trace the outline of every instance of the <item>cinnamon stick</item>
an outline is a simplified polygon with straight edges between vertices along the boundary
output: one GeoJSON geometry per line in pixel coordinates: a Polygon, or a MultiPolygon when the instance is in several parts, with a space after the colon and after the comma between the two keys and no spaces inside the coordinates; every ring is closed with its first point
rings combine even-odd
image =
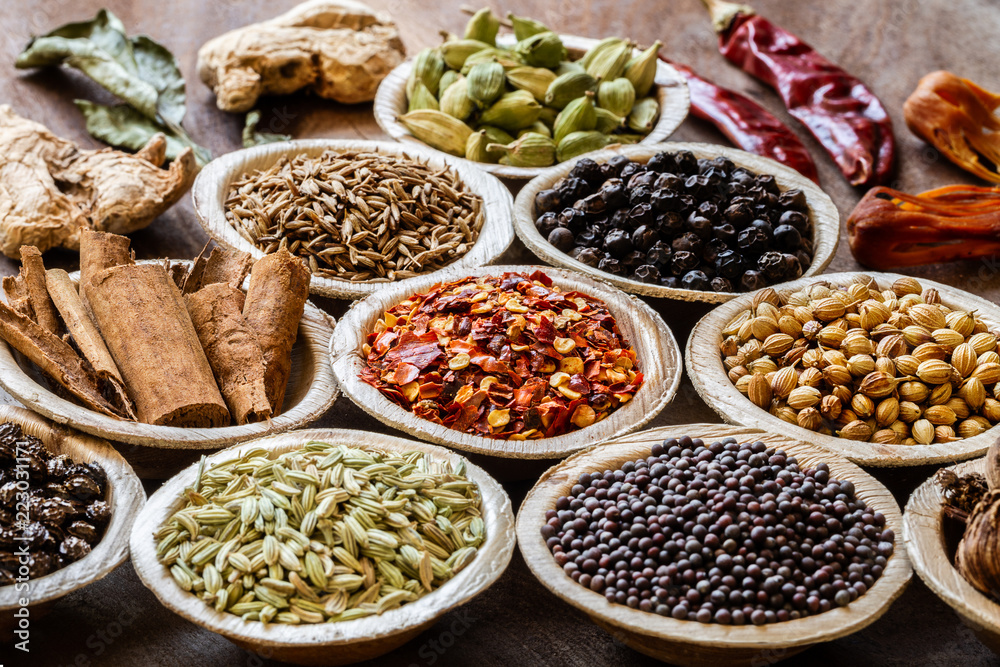
{"type": "Polygon", "coordinates": [[[198,257],[192,263],[186,279],[182,282],[182,293],[186,295],[194,293],[206,286],[218,283],[224,283],[236,288],[240,288],[251,269],[253,261],[249,254],[241,251],[216,247],[209,252],[207,244],[198,257]]]}
{"type": "Polygon", "coordinates": [[[28,245],[22,245],[20,251],[22,264],[19,278],[24,281],[34,314],[34,319],[41,327],[50,332],[57,335],[61,332],[59,317],[47,291],[45,275],[45,269],[41,254],[37,247],[28,245]]]}
{"type": "Polygon", "coordinates": [[[257,343],[255,333],[247,324],[242,313],[246,296],[238,288],[226,283],[215,283],[185,297],[188,311],[227,405],[239,425],[270,418],[272,411],[266,394],[264,357],[257,343]]]}
{"type": "Polygon", "coordinates": [[[0,302],[0,337],[26,357],[71,394],[80,400],[85,407],[113,417],[126,416],[104,397],[98,378],[89,364],[76,353],[70,345],[23,314],[0,302]]]}
{"type": "Polygon", "coordinates": [[[124,264],[103,270],[81,283],[81,293],[85,294],[106,344],[132,393],[139,420],[150,424],[189,427],[216,427],[230,424],[230,416],[179,290],[162,264],[124,264]]]}
{"type": "Polygon", "coordinates": [[[102,271],[115,266],[133,264],[133,258],[130,248],[130,241],[127,237],[105,232],[99,232],[85,229],[80,232],[80,286],[79,293],[82,301],[89,312],[88,294],[84,287],[90,283],[93,277],[102,271]]]}
{"type": "Polygon", "coordinates": [[[117,403],[121,405],[129,418],[135,420],[136,416],[123,379],[97,327],[88,314],[78,293],[67,273],[59,269],[52,269],[45,272],[46,285],[48,294],[59,313],[76,347],[80,353],[90,364],[96,373],[114,392],[117,397],[117,403]]]}
{"type": "Polygon", "coordinates": [[[285,393],[291,370],[291,351],[297,336],[299,324],[309,292],[310,272],[305,262],[282,249],[259,260],[253,266],[243,312],[248,325],[257,335],[257,341],[263,354],[266,368],[265,381],[267,389],[267,397],[275,416],[281,412],[285,393]]]}

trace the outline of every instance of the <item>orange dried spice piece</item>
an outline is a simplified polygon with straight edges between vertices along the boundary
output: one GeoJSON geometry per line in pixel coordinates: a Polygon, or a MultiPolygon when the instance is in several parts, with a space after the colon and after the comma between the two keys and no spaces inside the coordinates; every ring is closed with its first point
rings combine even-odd
{"type": "Polygon", "coordinates": [[[904,117],[911,131],[931,144],[950,160],[964,169],[988,181],[1000,182],[1000,173],[996,170],[1000,162],[1000,120],[993,112],[1000,104],[1000,96],[985,90],[969,80],[946,71],[937,71],[922,77],[917,87],[904,104],[904,117]]]}
{"type": "Polygon", "coordinates": [[[537,271],[531,274],[505,273],[500,276],[471,277],[435,286],[425,293],[415,295],[386,311],[366,340],[367,363],[359,377],[414,415],[459,431],[497,439],[522,440],[558,436],[602,420],[633,397],[643,383],[634,349],[620,332],[616,320],[602,301],[576,291],[561,293],[544,273],[537,271]]]}

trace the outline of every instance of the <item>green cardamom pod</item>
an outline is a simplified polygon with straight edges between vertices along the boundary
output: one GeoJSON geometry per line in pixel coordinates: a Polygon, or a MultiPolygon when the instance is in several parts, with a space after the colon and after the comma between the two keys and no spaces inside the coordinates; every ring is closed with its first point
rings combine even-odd
{"type": "Polygon", "coordinates": [[[503,67],[495,61],[480,63],[471,68],[467,77],[467,89],[468,95],[480,108],[484,108],[494,102],[503,91],[505,83],[505,75],[503,67]]]}
{"type": "Polygon", "coordinates": [[[439,48],[443,59],[446,65],[453,70],[461,70],[468,57],[485,49],[492,48],[489,44],[478,40],[466,39],[446,41],[439,48]]]}
{"type": "Polygon", "coordinates": [[[528,132],[511,144],[504,146],[496,144],[489,145],[490,149],[500,150],[504,153],[500,160],[501,164],[518,167],[537,168],[549,166],[555,162],[556,145],[551,138],[532,132],[528,132]]]}
{"type": "Polygon", "coordinates": [[[413,111],[423,109],[439,109],[439,105],[438,101],[422,81],[417,81],[413,90],[413,94],[409,98],[408,111],[413,111]]]}
{"type": "Polygon", "coordinates": [[[602,149],[614,140],[597,131],[579,131],[568,135],[558,142],[557,149],[557,158],[560,163],[586,153],[602,149]]]}
{"type": "Polygon", "coordinates": [[[647,137],[641,134],[631,134],[627,133],[625,134],[616,134],[609,137],[614,143],[625,144],[635,144],[639,143],[647,137]]]}
{"type": "Polygon", "coordinates": [[[442,93],[439,107],[441,111],[460,120],[465,121],[475,110],[475,104],[468,94],[468,81],[465,77],[460,77],[442,93]]]}
{"type": "Polygon", "coordinates": [[[450,86],[453,83],[463,77],[458,71],[450,70],[446,70],[439,81],[439,91],[443,95],[442,91],[446,91],[450,86]]]}
{"type": "Polygon", "coordinates": [[[491,106],[482,112],[479,120],[484,124],[497,126],[508,131],[516,131],[532,124],[537,121],[542,107],[529,92],[520,90],[505,94],[491,106]]]}
{"type": "Polygon", "coordinates": [[[564,60],[559,63],[553,70],[557,77],[569,73],[586,72],[585,68],[577,61],[564,60]]]}
{"type": "Polygon", "coordinates": [[[539,122],[545,125],[551,130],[554,124],[560,110],[548,106],[544,106],[540,113],[538,121],[539,122]]]}
{"type": "Polygon", "coordinates": [[[631,82],[626,77],[620,77],[616,79],[603,81],[599,84],[597,92],[597,105],[610,111],[620,117],[627,117],[635,103],[636,92],[631,82]]]}
{"type": "Polygon", "coordinates": [[[539,102],[543,102],[549,86],[556,77],[555,73],[546,68],[523,66],[510,69],[506,73],[507,82],[514,88],[530,92],[539,102]]]}
{"type": "Polygon", "coordinates": [[[597,80],[586,72],[572,72],[557,76],[549,86],[546,93],[544,102],[546,106],[562,109],[571,101],[582,96],[588,91],[596,90],[597,80]]]}
{"type": "Polygon", "coordinates": [[[480,130],[469,135],[466,145],[465,157],[470,160],[483,163],[498,163],[501,151],[489,151],[487,147],[492,143],[484,130],[480,130]]]}
{"type": "Polygon", "coordinates": [[[445,69],[445,64],[438,49],[426,48],[419,52],[415,60],[407,86],[407,95],[411,98],[417,81],[422,81],[432,95],[437,95],[440,81],[445,69]]]}
{"type": "Polygon", "coordinates": [[[396,119],[409,129],[416,138],[432,147],[450,154],[461,157],[465,155],[468,138],[472,131],[465,123],[441,111],[428,109],[409,112],[396,119]]]}
{"type": "Polygon", "coordinates": [[[513,51],[520,56],[526,64],[537,67],[555,68],[567,55],[566,49],[558,35],[550,31],[534,35],[518,42],[513,51]]]}
{"type": "Polygon", "coordinates": [[[585,69],[589,67],[594,58],[603,52],[624,42],[620,37],[608,37],[601,40],[585,53],[577,62],[581,66],[585,69]]]}
{"type": "Polygon", "coordinates": [[[632,43],[625,41],[621,41],[609,45],[594,57],[586,67],[588,73],[592,76],[603,81],[613,80],[623,75],[624,69],[631,57],[633,50],[632,43]]]}
{"type": "Polygon", "coordinates": [[[636,132],[643,134],[648,134],[654,126],[659,116],[659,105],[657,100],[652,97],[646,97],[637,101],[628,117],[627,123],[629,128],[636,132]]]}
{"type": "Polygon", "coordinates": [[[552,130],[546,125],[540,121],[537,121],[526,128],[523,129],[518,132],[518,138],[527,133],[536,133],[551,138],[552,134],[552,130]]]}
{"type": "Polygon", "coordinates": [[[477,40],[492,46],[495,42],[500,25],[500,19],[494,15],[489,7],[485,7],[478,11],[471,17],[467,23],[464,37],[467,39],[477,40]]]}
{"type": "Polygon", "coordinates": [[[654,83],[658,60],[658,53],[662,43],[657,41],[640,54],[630,59],[626,65],[624,75],[633,85],[637,97],[643,97],[648,94],[654,83]]]}
{"type": "Polygon", "coordinates": [[[512,143],[515,139],[512,135],[499,127],[487,125],[480,125],[477,129],[486,133],[489,143],[508,144],[512,143]]]}
{"type": "Polygon", "coordinates": [[[535,20],[528,17],[520,17],[510,13],[506,16],[511,22],[516,40],[521,41],[537,34],[551,31],[547,26],[535,20]]]}
{"type": "Polygon", "coordinates": [[[596,117],[596,123],[595,130],[603,133],[608,134],[624,126],[625,119],[604,108],[598,107],[595,109],[596,117]]]}
{"type": "Polygon", "coordinates": [[[588,91],[585,95],[570,102],[558,115],[553,127],[553,138],[558,144],[565,137],[571,133],[594,130],[596,126],[596,113],[593,101],[593,93],[588,91]]]}
{"type": "Polygon", "coordinates": [[[467,76],[472,67],[478,64],[492,62],[498,62],[506,70],[524,65],[524,63],[516,54],[509,50],[490,47],[482,50],[473,54],[467,58],[461,69],[461,73],[467,76]]]}

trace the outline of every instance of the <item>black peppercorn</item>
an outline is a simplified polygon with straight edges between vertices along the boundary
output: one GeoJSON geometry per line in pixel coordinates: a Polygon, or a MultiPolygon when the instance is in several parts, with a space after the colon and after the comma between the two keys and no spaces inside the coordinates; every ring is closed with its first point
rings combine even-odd
{"type": "Polygon", "coordinates": [[[581,210],[593,218],[599,217],[606,209],[606,202],[600,193],[593,193],[574,203],[574,208],[581,210]]]}
{"type": "Polygon", "coordinates": [[[538,230],[542,236],[547,238],[551,231],[559,225],[559,220],[555,213],[547,212],[538,217],[535,223],[538,230]]]}
{"type": "Polygon", "coordinates": [[[591,247],[583,249],[577,256],[576,259],[587,266],[597,268],[602,258],[602,253],[591,247]]]}
{"type": "Polygon", "coordinates": [[[679,214],[675,212],[667,212],[657,216],[655,220],[655,225],[658,232],[662,238],[668,238],[680,233],[684,230],[684,218],[679,214]]]}
{"type": "Polygon", "coordinates": [[[554,189],[541,190],[536,194],[534,204],[536,214],[542,214],[558,210],[562,205],[562,200],[558,191],[554,189]]]}
{"type": "Polygon", "coordinates": [[[661,275],[660,281],[660,285],[664,287],[672,289],[676,289],[680,287],[680,283],[679,279],[675,276],[669,275],[661,275]]]}
{"type": "Polygon", "coordinates": [[[610,257],[606,257],[599,260],[598,269],[614,275],[622,275],[624,272],[624,268],[618,260],[610,257]]]}
{"type": "Polygon", "coordinates": [[[803,272],[808,268],[811,263],[811,256],[802,250],[798,250],[795,254],[797,259],[798,259],[803,272]]]}
{"type": "Polygon", "coordinates": [[[799,260],[795,255],[786,253],[782,255],[785,266],[784,280],[794,280],[800,277],[803,273],[803,268],[799,260]]]}
{"type": "Polygon", "coordinates": [[[752,211],[749,205],[744,202],[731,204],[725,211],[724,216],[726,220],[738,230],[745,228],[753,220],[752,211]]]}
{"type": "Polygon", "coordinates": [[[682,275],[692,270],[698,265],[700,261],[698,257],[695,253],[688,251],[676,251],[672,253],[671,264],[671,272],[676,276],[682,275]]]}
{"type": "Polygon", "coordinates": [[[702,260],[707,263],[708,267],[713,266],[719,254],[724,251],[728,250],[728,246],[721,240],[713,238],[709,242],[705,244],[701,256],[702,260]]]}
{"type": "Polygon", "coordinates": [[[745,263],[742,255],[732,250],[727,250],[719,253],[715,263],[718,274],[725,278],[732,279],[739,278],[745,269],[745,263]]]}
{"type": "Polygon", "coordinates": [[[769,242],[773,239],[773,226],[766,220],[758,218],[751,222],[750,227],[757,228],[764,232],[769,242]]]}
{"type": "Polygon", "coordinates": [[[698,169],[698,162],[694,154],[689,151],[680,151],[674,154],[674,159],[677,171],[681,173],[696,173],[698,169]]]}
{"type": "Polygon", "coordinates": [[[693,270],[686,273],[681,280],[682,287],[686,289],[699,290],[707,290],[710,286],[709,279],[703,271],[693,270]]]}
{"type": "Polygon", "coordinates": [[[783,192],[779,195],[779,205],[786,208],[801,212],[807,212],[808,206],[805,194],[801,189],[790,189],[783,192]]]}
{"type": "Polygon", "coordinates": [[[656,230],[644,224],[636,228],[632,235],[632,243],[635,248],[644,252],[649,250],[653,245],[659,241],[659,235],[656,230]]]}
{"type": "Polygon", "coordinates": [[[713,237],[729,245],[736,246],[738,234],[734,227],[730,223],[726,223],[713,228],[713,237]]]}
{"type": "Polygon", "coordinates": [[[605,178],[615,178],[619,177],[623,168],[632,161],[627,157],[620,155],[616,155],[601,166],[603,174],[605,178]]]}
{"type": "Polygon", "coordinates": [[[674,154],[667,152],[660,152],[651,157],[647,164],[647,168],[656,172],[665,172],[674,169],[676,165],[674,154]]]}
{"type": "Polygon", "coordinates": [[[769,244],[769,239],[766,233],[758,227],[750,226],[739,233],[737,243],[738,248],[745,254],[758,255],[766,251],[769,244]]]}
{"type": "Polygon", "coordinates": [[[630,161],[628,164],[624,165],[619,175],[626,183],[634,174],[645,170],[645,165],[635,162],[630,161]]]}
{"type": "Polygon", "coordinates": [[[644,264],[635,269],[634,277],[638,280],[644,283],[657,283],[660,278],[660,273],[657,267],[648,264],[644,264]]]}
{"type": "Polygon", "coordinates": [[[740,278],[740,286],[743,291],[755,291],[763,288],[767,286],[766,278],[759,272],[755,270],[746,270],[740,278]]]}
{"type": "Polygon", "coordinates": [[[569,229],[562,227],[557,227],[551,231],[547,239],[549,243],[559,250],[565,252],[572,248],[574,244],[574,235],[569,229]]]}
{"type": "Polygon", "coordinates": [[[787,252],[793,252],[798,249],[801,243],[801,236],[798,230],[794,227],[790,225],[779,225],[774,231],[774,245],[780,250],[787,252]]]}
{"type": "Polygon", "coordinates": [[[630,205],[634,206],[641,203],[649,203],[652,193],[652,189],[646,185],[642,185],[635,188],[627,189],[630,205]]]}
{"type": "Polygon", "coordinates": [[[672,252],[669,246],[661,241],[657,241],[647,252],[646,257],[648,263],[661,267],[666,266],[670,261],[672,252]]]}
{"type": "Polygon", "coordinates": [[[564,206],[580,199],[589,194],[590,187],[585,180],[571,176],[563,180],[557,185],[556,189],[564,206]]]}
{"type": "Polygon", "coordinates": [[[688,230],[696,234],[705,241],[713,237],[713,227],[711,221],[707,218],[701,216],[695,212],[687,218],[685,226],[688,230]]]}
{"type": "Polygon", "coordinates": [[[687,232],[673,239],[671,247],[675,253],[679,251],[686,251],[700,255],[703,249],[703,242],[701,238],[692,232],[687,232]]]}
{"type": "Polygon", "coordinates": [[[711,289],[716,292],[734,292],[732,284],[729,279],[718,276],[710,281],[711,289]]]}
{"type": "Polygon", "coordinates": [[[582,248],[590,248],[599,247],[603,242],[603,234],[601,234],[599,230],[592,227],[590,227],[585,229],[581,232],[575,235],[575,242],[582,248]]]}
{"type": "Polygon", "coordinates": [[[632,251],[633,247],[628,233],[624,229],[612,229],[607,235],[604,241],[603,248],[612,256],[618,258],[622,258],[632,251]]]}
{"type": "Polygon", "coordinates": [[[591,186],[596,186],[605,179],[604,175],[599,164],[592,159],[588,158],[583,158],[577,161],[569,173],[569,178],[576,178],[584,180],[591,186]]]}
{"type": "Polygon", "coordinates": [[[783,280],[785,273],[785,264],[783,256],[780,252],[772,251],[768,251],[761,256],[757,262],[759,271],[770,281],[774,282],[783,280]]]}
{"type": "Polygon", "coordinates": [[[800,232],[800,234],[807,232],[809,228],[809,218],[801,212],[796,210],[787,210],[778,218],[778,226],[790,225],[800,232]]]}
{"type": "Polygon", "coordinates": [[[608,210],[615,209],[625,205],[629,199],[622,180],[617,179],[610,179],[603,184],[600,190],[600,194],[607,206],[608,210]]]}
{"type": "Polygon", "coordinates": [[[640,203],[630,208],[628,216],[628,224],[634,227],[653,223],[655,219],[655,211],[649,203],[640,203]]]}
{"type": "Polygon", "coordinates": [[[623,266],[626,273],[632,272],[640,266],[646,263],[645,253],[639,250],[634,250],[621,260],[623,266]]]}
{"type": "Polygon", "coordinates": [[[653,171],[647,170],[646,171],[636,172],[627,182],[627,190],[631,191],[641,186],[648,186],[652,192],[652,188],[653,184],[660,175],[653,171]]]}

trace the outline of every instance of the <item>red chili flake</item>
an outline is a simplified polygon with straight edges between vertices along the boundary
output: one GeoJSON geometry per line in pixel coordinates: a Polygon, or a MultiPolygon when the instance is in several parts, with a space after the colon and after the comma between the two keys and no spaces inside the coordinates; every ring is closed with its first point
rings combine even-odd
{"type": "Polygon", "coordinates": [[[360,374],[361,379],[379,390],[389,399],[422,418],[460,431],[502,439],[531,439],[558,436],[600,421],[634,396],[644,382],[633,349],[618,329],[618,324],[603,302],[578,291],[560,292],[545,273],[537,271],[528,276],[517,273],[464,279],[435,286],[426,293],[413,296],[387,311],[368,337],[366,366],[360,374]]]}

